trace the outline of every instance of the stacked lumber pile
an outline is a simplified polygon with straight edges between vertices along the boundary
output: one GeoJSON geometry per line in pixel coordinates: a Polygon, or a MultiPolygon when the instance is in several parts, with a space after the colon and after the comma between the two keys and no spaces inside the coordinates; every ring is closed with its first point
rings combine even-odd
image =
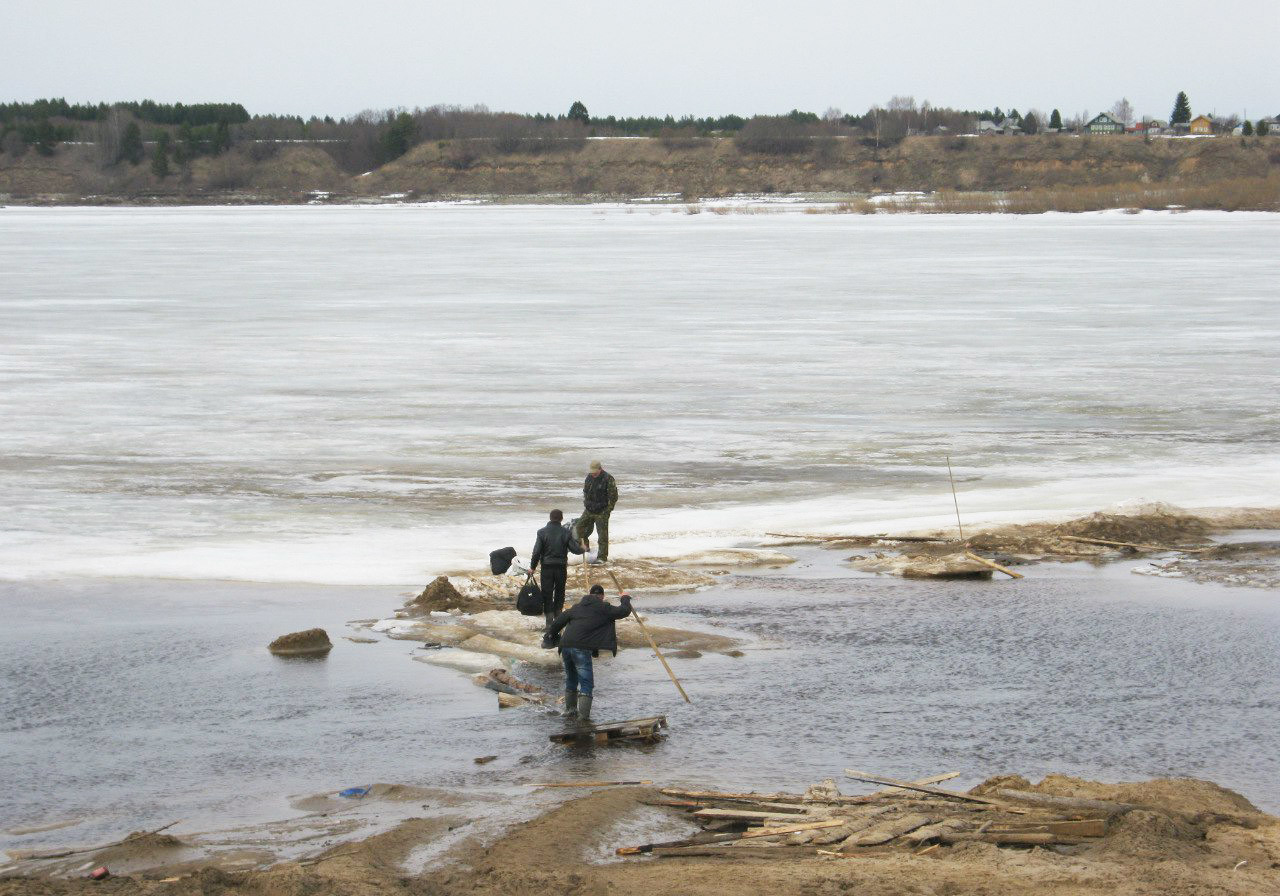
{"type": "Polygon", "coordinates": [[[958,776],[955,772],[906,782],[847,770],[848,777],[885,787],[865,796],[843,796],[831,779],[802,793],[745,793],[667,788],[660,791],[664,798],[649,804],[684,810],[704,831],[683,840],[618,848],[617,855],[703,856],[796,855],[857,856],[873,851],[898,850],[926,853],[954,844],[978,841],[1013,847],[1078,845],[1106,836],[1110,820],[1135,806],[1115,802],[1051,796],[1027,791],[1003,789],[984,796],[943,789],[935,785],[958,776]]]}

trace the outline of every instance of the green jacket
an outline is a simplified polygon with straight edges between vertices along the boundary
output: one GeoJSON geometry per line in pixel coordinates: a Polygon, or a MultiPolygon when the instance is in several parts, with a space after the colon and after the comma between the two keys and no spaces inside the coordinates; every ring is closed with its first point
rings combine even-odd
{"type": "Polygon", "coordinates": [[[618,499],[616,483],[613,476],[606,471],[602,470],[599,476],[593,477],[588,474],[585,478],[583,493],[584,501],[584,509],[589,513],[598,514],[607,512],[611,513],[618,499]]]}

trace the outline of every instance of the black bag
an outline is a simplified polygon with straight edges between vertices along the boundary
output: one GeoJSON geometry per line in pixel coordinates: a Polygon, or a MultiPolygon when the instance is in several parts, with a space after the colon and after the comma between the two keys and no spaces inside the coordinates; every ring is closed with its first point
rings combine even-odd
{"type": "Polygon", "coordinates": [[[528,616],[539,616],[543,614],[543,594],[531,575],[519,592],[516,599],[516,607],[519,613],[528,616]]]}
{"type": "Polygon", "coordinates": [[[496,550],[490,553],[491,572],[495,575],[499,575],[507,572],[517,554],[515,547],[507,547],[502,549],[496,550]]]}

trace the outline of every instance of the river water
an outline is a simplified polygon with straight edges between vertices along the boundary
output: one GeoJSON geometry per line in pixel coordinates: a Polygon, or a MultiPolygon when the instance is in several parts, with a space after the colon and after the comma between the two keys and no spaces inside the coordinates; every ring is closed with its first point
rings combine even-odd
{"type": "Polygon", "coordinates": [[[1279,809],[1280,617],[1272,594],[1067,566],[1038,569],[1025,581],[944,586],[859,575],[820,550],[785,571],[735,576],[709,592],[645,599],[664,622],[711,625],[746,639],[747,656],[675,661],[696,703],[683,706],[651,657],[634,650],[604,668],[600,700],[613,716],[668,711],[673,736],[655,750],[566,753],[545,743],[554,722],[532,713],[503,714],[463,676],[410,661],[413,644],[340,642],[326,662],[285,663],[262,649],[280,631],[384,615],[439,570],[480,567],[493,547],[527,544],[551,505],[574,513],[587,460],[598,456],[620,481],[613,553],[676,556],[702,547],[748,543],[766,530],[884,531],[954,519],[944,457],[951,455],[966,522],[1046,518],[1159,500],[1187,507],[1280,505],[1280,315],[1274,303],[1280,218],[1216,213],[1011,217],[684,213],[664,207],[446,207],[0,210],[0,633],[3,723],[0,814],[7,826],[76,817],[78,842],[186,817],[207,825],[281,817],[291,796],[383,780],[457,787],[558,777],[630,777],[799,788],[851,765],[894,774],[1062,771],[1111,779],[1181,773],[1211,778],[1279,809]],[[500,754],[481,774],[472,757],[500,754]]]}

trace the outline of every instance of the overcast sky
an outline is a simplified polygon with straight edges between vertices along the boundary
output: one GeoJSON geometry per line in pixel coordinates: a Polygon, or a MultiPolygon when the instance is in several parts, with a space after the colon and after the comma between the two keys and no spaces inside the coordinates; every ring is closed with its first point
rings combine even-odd
{"type": "Polygon", "coordinates": [[[875,4],[802,0],[650,0],[634,3],[384,0],[358,2],[231,0],[199,4],[185,0],[0,0],[0,101],[62,96],[70,100],[239,101],[251,112],[342,116],[373,108],[484,104],[496,111],[565,113],[573,100],[582,100],[593,115],[779,113],[795,108],[821,113],[830,107],[859,113],[898,94],[944,106],[1097,113],[1126,96],[1137,113],[1167,118],[1178,90],[1187,91],[1194,113],[1280,115],[1280,3],[1275,0],[1083,0],[1044,4],[1029,0],[894,0],[875,4]]]}

